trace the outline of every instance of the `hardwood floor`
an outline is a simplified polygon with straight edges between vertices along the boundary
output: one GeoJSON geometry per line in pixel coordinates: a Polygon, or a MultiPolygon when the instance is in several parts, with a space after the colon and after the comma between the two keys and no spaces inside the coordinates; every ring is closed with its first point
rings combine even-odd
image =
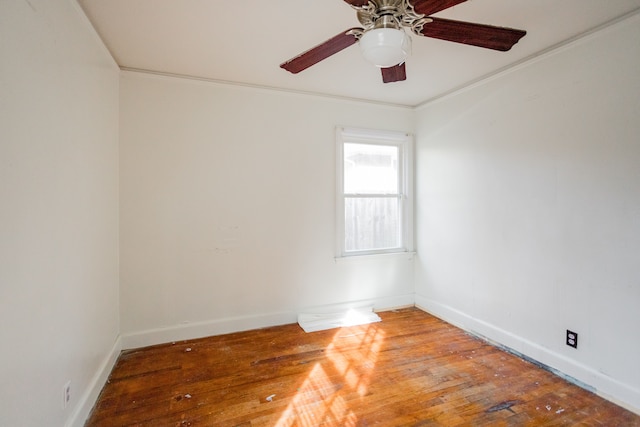
{"type": "Polygon", "coordinates": [[[126,351],[122,353],[85,426],[268,426],[272,427],[347,426],[640,426],[640,417],[513,355],[504,352],[418,309],[405,309],[379,314],[384,321],[374,324],[306,334],[295,324],[126,351]]]}

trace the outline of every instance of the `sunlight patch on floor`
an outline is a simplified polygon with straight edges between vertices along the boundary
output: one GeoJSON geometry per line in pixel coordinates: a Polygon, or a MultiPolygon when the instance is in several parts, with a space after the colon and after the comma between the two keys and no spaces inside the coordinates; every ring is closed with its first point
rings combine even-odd
{"type": "Polygon", "coordinates": [[[325,426],[357,426],[358,418],[349,405],[350,401],[366,395],[377,359],[385,338],[384,332],[375,325],[365,325],[339,329],[326,350],[326,360],[315,365],[278,421],[275,427],[289,427],[293,426],[306,427],[321,425],[325,426]]]}

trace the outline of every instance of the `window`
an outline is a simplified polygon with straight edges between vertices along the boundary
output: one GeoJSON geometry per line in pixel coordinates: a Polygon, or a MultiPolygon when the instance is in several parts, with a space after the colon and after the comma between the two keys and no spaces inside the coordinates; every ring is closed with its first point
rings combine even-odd
{"type": "Polygon", "coordinates": [[[360,255],[411,251],[413,242],[412,157],[412,138],[405,133],[339,128],[337,132],[337,194],[338,256],[360,255]]]}

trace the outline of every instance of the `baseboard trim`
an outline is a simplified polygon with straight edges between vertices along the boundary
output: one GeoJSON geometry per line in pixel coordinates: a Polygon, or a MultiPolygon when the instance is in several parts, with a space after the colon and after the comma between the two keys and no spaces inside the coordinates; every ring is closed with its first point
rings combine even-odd
{"type": "Polygon", "coordinates": [[[409,307],[413,307],[415,303],[414,294],[405,294],[396,296],[350,301],[317,306],[302,307],[297,312],[324,313],[334,313],[358,308],[369,307],[373,308],[374,312],[380,312],[409,307]]]}
{"type": "Polygon", "coordinates": [[[408,294],[378,299],[373,302],[374,311],[379,312],[388,311],[396,309],[400,309],[409,307],[413,307],[415,304],[415,293],[410,293],[412,294],[408,294]]]}
{"type": "Polygon", "coordinates": [[[85,424],[103,388],[106,383],[113,368],[122,350],[122,346],[120,336],[115,341],[110,351],[105,358],[82,395],[72,414],[64,425],[67,427],[83,427],[85,424]]]}
{"type": "Polygon", "coordinates": [[[122,343],[123,349],[131,349],[172,342],[206,337],[267,327],[295,323],[297,318],[294,312],[277,312],[267,314],[231,317],[200,322],[187,323],[163,328],[151,329],[122,335],[122,343]]]}
{"type": "Polygon", "coordinates": [[[420,309],[508,351],[533,362],[570,381],[628,410],[640,415],[640,390],[605,375],[588,366],[575,361],[491,324],[472,317],[454,308],[417,294],[415,294],[415,306],[420,309]]]}
{"type": "MultiPolygon", "coordinates": [[[[279,312],[245,316],[229,317],[207,321],[190,323],[123,334],[121,337],[122,349],[131,349],[172,342],[218,335],[287,324],[296,323],[298,312],[307,309],[301,308],[295,312],[279,312]]],[[[414,305],[414,294],[401,295],[341,303],[322,306],[328,308],[344,307],[348,308],[365,305],[372,306],[376,312],[414,305]]]]}

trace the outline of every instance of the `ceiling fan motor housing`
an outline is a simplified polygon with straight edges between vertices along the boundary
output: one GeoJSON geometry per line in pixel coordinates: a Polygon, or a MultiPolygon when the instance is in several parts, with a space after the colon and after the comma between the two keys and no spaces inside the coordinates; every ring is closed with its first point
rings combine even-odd
{"type": "Polygon", "coordinates": [[[365,28],[359,38],[361,51],[365,59],[376,66],[382,68],[392,67],[404,62],[411,51],[411,38],[407,35],[402,27],[402,19],[405,9],[405,4],[403,0],[371,0],[367,5],[360,8],[356,7],[358,19],[365,28]]]}
{"type": "Polygon", "coordinates": [[[413,7],[409,0],[369,0],[368,4],[364,6],[352,6],[357,12],[357,17],[364,28],[363,34],[373,29],[388,28],[401,29],[401,27],[409,27],[415,34],[420,35],[423,25],[431,21],[423,15],[415,12],[413,7]]]}

